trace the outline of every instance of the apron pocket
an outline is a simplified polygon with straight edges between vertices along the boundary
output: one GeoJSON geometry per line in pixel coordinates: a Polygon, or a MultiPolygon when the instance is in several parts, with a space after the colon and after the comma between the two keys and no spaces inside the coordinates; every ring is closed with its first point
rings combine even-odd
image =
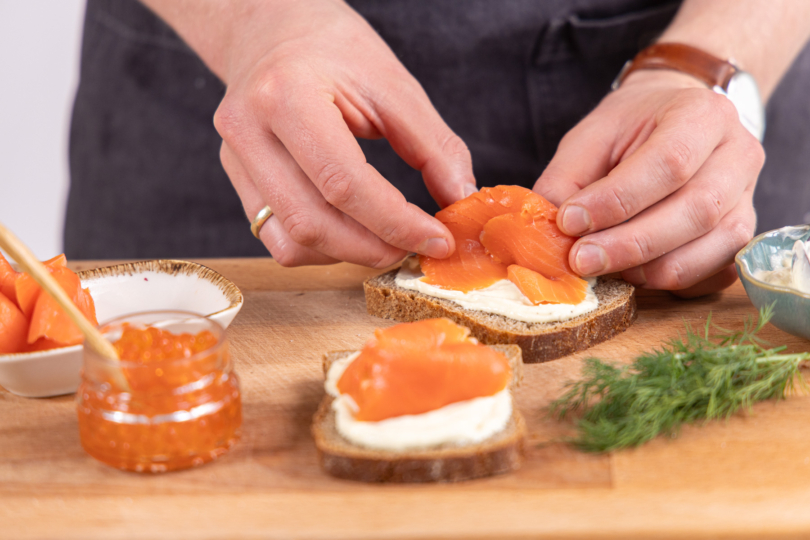
{"type": "Polygon", "coordinates": [[[672,2],[660,6],[604,18],[593,19],[580,15],[571,15],[568,20],[572,44],[582,58],[588,60],[620,55],[624,55],[628,60],[639,51],[653,42],[672,20],[680,6],[680,2],[672,2]]]}

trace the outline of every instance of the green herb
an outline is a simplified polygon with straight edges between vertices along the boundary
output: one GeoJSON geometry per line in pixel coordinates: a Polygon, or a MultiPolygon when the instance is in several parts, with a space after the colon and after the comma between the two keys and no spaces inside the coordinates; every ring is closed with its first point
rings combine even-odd
{"type": "Polygon", "coordinates": [[[577,422],[578,434],[571,442],[581,449],[593,452],[603,452],[640,445],[662,433],[674,436],[682,424],[731,416],[741,408],[749,408],[757,401],[774,398],[782,399],[797,386],[806,387],[799,370],[799,362],[810,358],[810,354],[779,354],[785,347],[765,349],[756,334],[771,318],[772,306],[760,311],[757,325],[747,318],[742,332],[733,332],[716,327],[717,334],[710,337],[711,317],[709,313],[703,335],[695,334],[687,324],[685,340],[671,340],[661,349],[638,356],[630,366],[618,367],[594,358],[585,360],[582,381],[567,383],[571,390],[550,405],[551,413],[561,419],[575,411],[583,413],[577,422]]]}

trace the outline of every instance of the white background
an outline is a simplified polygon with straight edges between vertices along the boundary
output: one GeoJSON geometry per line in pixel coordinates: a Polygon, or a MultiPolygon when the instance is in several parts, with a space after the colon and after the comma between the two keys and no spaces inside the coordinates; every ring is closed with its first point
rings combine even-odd
{"type": "Polygon", "coordinates": [[[70,112],[78,78],[79,53],[85,0],[0,0],[0,220],[28,245],[41,260],[61,253],[63,222],[68,181],[67,146],[70,112]]]}

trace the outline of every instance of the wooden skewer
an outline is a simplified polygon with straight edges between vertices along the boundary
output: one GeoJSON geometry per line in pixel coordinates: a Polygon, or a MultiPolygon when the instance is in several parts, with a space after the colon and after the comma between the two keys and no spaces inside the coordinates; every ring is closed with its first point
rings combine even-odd
{"type": "MultiPolygon", "coordinates": [[[[85,343],[103,357],[116,362],[120,360],[116,349],[84,315],[72,301],[67,294],[52,276],[48,270],[18,238],[0,222],[0,248],[4,249],[37,283],[41,288],[55,300],[85,337],[85,343]]],[[[119,385],[124,389],[128,389],[128,384],[121,369],[116,367],[114,375],[119,385]]]]}

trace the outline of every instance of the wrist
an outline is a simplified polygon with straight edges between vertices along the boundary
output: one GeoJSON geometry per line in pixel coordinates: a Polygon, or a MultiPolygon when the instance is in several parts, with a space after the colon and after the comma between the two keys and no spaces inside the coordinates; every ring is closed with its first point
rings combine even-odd
{"type": "Polygon", "coordinates": [[[760,90],[762,99],[766,102],[781,78],[810,36],[810,2],[799,0],[701,0],[684,0],[674,20],[660,37],[657,43],[680,43],[693,46],[719,58],[730,61],[754,77],[760,90]]]}
{"type": "MultiPolygon", "coordinates": [[[[222,80],[227,84],[241,73],[253,69],[262,58],[285,43],[293,44],[287,51],[299,52],[306,49],[304,43],[315,33],[329,27],[336,28],[345,27],[347,19],[344,15],[354,15],[356,19],[363,20],[342,0],[230,0],[237,6],[227,21],[228,31],[224,33],[223,46],[219,53],[221,62],[220,67],[222,80]]],[[[351,29],[345,33],[351,36],[351,29]]]]}
{"type": "Polygon", "coordinates": [[[173,29],[197,54],[214,74],[223,80],[225,52],[231,39],[233,20],[237,15],[235,6],[230,1],[190,0],[139,0],[173,29]]]}
{"type": "Polygon", "coordinates": [[[756,82],[750,74],[740,69],[733,63],[714,56],[707,52],[686,44],[674,43],[658,43],[643,50],[632,60],[626,63],[613,85],[614,90],[635,75],[636,86],[641,81],[656,84],[663,84],[679,86],[683,85],[696,84],[725,96],[733,103],[739,114],[742,125],[761,142],[764,132],[765,122],[763,105],[756,82]],[[691,78],[692,83],[685,79],[681,75],[691,78]]]}
{"type": "Polygon", "coordinates": [[[265,34],[271,33],[271,23],[280,19],[272,14],[284,9],[292,0],[275,0],[271,1],[249,0],[139,0],[169,25],[205,63],[211,71],[227,84],[234,60],[244,55],[246,46],[251,44],[251,27],[263,27],[265,34]]]}

